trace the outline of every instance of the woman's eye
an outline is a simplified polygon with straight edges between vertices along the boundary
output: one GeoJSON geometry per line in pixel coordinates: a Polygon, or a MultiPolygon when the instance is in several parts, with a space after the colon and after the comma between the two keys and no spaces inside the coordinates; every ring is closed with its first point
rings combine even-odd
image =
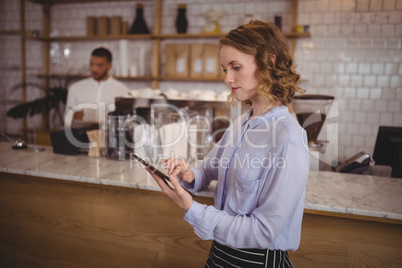
{"type": "Polygon", "coordinates": [[[221,70],[225,73],[227,73],[227,69],[223,69],[221,70]]]}
{"type": "Polygon", "coordinates": [[[236,71],[237,71],[241,69],[241,67],[240,66],[236,66],[232,68],[236,71]]]}

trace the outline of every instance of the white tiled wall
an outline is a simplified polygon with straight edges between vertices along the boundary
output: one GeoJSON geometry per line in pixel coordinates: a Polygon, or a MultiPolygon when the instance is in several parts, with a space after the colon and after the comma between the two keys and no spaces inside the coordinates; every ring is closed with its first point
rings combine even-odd
{"type": "Polygon", "coordinates": [[[299,66],[299,72],[309,81],[301,85],[310,93],[316,93],[334,95],[339,102],[339,157],[341,161],[360,151],[373,152],[378,126],[402,126],[402,82],[401,78],[402,70],[402,0],[345,0],[341,1],[299,0],[299,24],[309,24],[313,38],[299,40],[296,52],[296,61],[299,66]]]}
{"type": "MultiPolygon", "coordinates": [[[[402,126],[402,0],[299,0],[298,24],[309,25],[312,38],[298,39],[295,58],[299,72],[306,81],[301,85],[308,93],[334,95],[338,109],[335,122],[338,126],[338,153],[330,160],[342,161],[361,151],[372,153],[377,132],[379,125],[402,126]]],[[[226,32],[239,24],[247,13],[253,14],[255,18],[273,20],[276,12],[283,12],[283,31],[289,31],[291,27],[291,1],[269,0],[252,1],[236,0],[219,1],[211,0],[186,0],[189,25],[188,33],[201,33],[205,20],[202,14],[209,9],[224,10],[228,14],[220,20],[222,32],[226,32]]],[[[113,1],[88,4],[55,5],[52,9],[52,35],[68,36],[84,35],[86,30],[85,16],[118,15],[131,24],[135,16],[135,4],[140,1],[113,1]]],[[[103,41],[85,42],[76,42],[58,42],[52,44],[52,71],[85,72],[90,51],[98,45],[108,46],[114,53],[114,66],[119,66],[119,41],[103,41]],[[69,48],[72,54],[67,58],[63,56],[64,48],[69,48]]],[[[19,81],[20,46],[18,37],[0,36],[0,69],[1,99],[18,98],[19,92],[10,92],[10,88],[19,81]]],[[[0,30],[11,30],[19,27],[19,10],[18,1],[8,0],[0,0],[0,30]]],[[[165,0],[163,6],[162,33],[175,33],[174,23],[177,5],[184,1],[174,0],[165,0]]],[[[203,89],[212,89],[219,92],[225,89],[224,83],[162,82],[161,89],[175,88],[184,91],[196,88],[203,89]]],[[[36,73],[41,71],[41,42],[29,41],[27,45],[28,65],[28,73],[36,73]]],[[[39,5],[27,2],[26,10],[27,30],[41,30],[42,11],[39,5]]],[[[0,127],[2,131],[18,131],[19,125],[5,116],[5,111],[12,106],[2,104],[0,108],[1,120],[0,127]]],[[[145,18],[148,25],[152,31],[154,8],[153,1],[143,1],[145,18]]],[[[152,48],[149,41],[132,41],[129,48],[134,52],[139,46],[147,47],[149,56],[152,48]]],[[[149,86],[149,82],[125,82],[132,88],[141,88],[149,86]]],[[[40,94],[34,90],[28,95],[31,100],[40,94]]],[[[30,120],[30,124],[38,124],[37,120],[30,120]]],[[[135,61],[135,52],[130,57],[135,61]]],[[[147,66],[150,73],[150,59],[147,66]]],[[[212,40],[194,40],[200,42],[212,40]]]]}

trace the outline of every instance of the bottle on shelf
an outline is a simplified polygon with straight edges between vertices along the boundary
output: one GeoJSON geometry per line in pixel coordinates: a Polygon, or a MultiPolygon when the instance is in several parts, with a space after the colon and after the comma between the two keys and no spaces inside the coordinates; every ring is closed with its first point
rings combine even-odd
{"type": "Polygon", "coordinates": [[[143,14],[144,8],[143,4],[137,4],[136,7],[136,16],[134,21],[129,31],[129,34],[149,34],[150,32],[145,21],[143,14]]]}
{"type": "Polygon", "coordinates": [[[178,14],[175,22],[177,33],[185,33],[187,32],[188,22],[186,16],[186,5],[184,4],[179,4],[178,7],[178,14]]]}
{"type": "Polygon", "coordinates": [[[275,25],[280,29],[278,30],[282,30],[282,14],[281,12],[277,12],[275,15],[274,21],[275,25]]]}

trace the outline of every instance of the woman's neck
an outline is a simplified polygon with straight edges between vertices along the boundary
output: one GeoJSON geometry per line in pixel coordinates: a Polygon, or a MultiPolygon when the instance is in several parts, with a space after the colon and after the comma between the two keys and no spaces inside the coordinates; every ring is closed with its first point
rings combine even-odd
{"type": "Polygon", "coordinates": [[[274,108],[280,105],[277,103],[271,103],[264,101],[266,102],[257,103],[253,103],[252,106],[253,108],[252,113],[251,113],[249,118],[250,120],[254,118],[262,115],[274,108]]]}

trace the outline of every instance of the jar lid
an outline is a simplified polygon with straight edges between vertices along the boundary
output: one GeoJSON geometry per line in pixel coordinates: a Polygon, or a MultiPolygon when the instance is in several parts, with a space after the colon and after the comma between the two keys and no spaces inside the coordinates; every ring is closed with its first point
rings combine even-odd
{"type": "Polygon", "coordinates": [[[178,4],[178,8],[184,8],[185,9],[186,8],[186,4],[178,4]]]}

